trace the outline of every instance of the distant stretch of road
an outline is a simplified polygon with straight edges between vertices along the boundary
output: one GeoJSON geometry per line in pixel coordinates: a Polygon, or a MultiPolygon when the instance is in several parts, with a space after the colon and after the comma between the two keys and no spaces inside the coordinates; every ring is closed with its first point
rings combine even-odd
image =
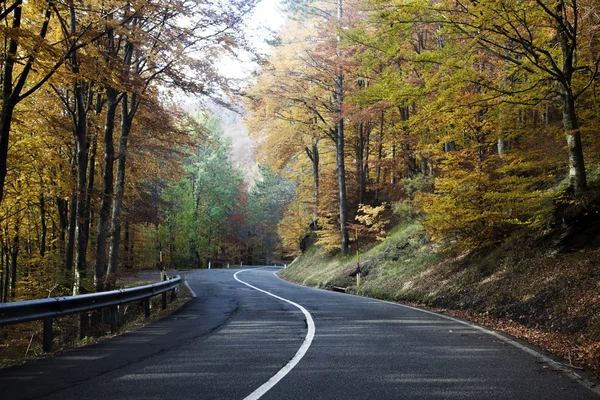
{"type": "Polygon", "coordinates": [[[0,400],[34,399],[72,400],[209,399],[287,399],[521,399],[525,400],[546,399],[561,400],[600,399],[600,391],[574,379],[572,375],[556,369],[557,364],[526,346],[469,324],[425,311],[372,299],[308,288],[288,283],[278,278],[274,268],[251,268],[247,269],[205,270],[188,274],[186,280],[196,297],[171,316],[139,330],[55,357],[0,371],[0,400]]]}

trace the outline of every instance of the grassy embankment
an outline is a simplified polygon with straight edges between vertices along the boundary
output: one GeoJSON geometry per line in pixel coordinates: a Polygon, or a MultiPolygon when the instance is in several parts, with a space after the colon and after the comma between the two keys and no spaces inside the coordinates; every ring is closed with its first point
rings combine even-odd
{"type": "Polygon", "coordinates": [[[535,344],[565,359],[565,363],[578,367],[584,367],[600,377],[600,250],[589,248],[562,254],[553,250],[551,242],[521,234],[514,236],[500,245],[467,255],[459,256],[439,253],[434,246],[426,241],[424,232],[416,218],[403,221],[394,228],[383,242],[361,252],[361,269],[363,273],[360,287],[346,274],[356,268],[356,259],[350,256],[344,258],[325,254],[314,244],[286,269],[280,272],[281,276],[293,282],[324,288],[345,288],[346,292],[383,299],[420,305],[494,328],[535,344]]]}

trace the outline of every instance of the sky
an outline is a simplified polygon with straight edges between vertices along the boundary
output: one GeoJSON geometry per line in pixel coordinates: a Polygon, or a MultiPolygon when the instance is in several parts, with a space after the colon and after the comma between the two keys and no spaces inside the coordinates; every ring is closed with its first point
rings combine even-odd
{"type": "MultiPolygon", "coordinates": [[[[279,0],[262,0],[257,6],[247,22],[247,34],[251,44],[252,44],[262,52],[268,53],[270,50],[268,45],[265,40],[273,37],[273,32],[280,30],[286,20],[280,10],[281,6],[279,0]]],[[[226,76],[232,78],[243,78],[250,75],[251,72],[256,69],[256,65],[254,65],[248,60],[236,60],[230,57],[224,57],[219,66],[219,70],[226,76]]]]}
{"type": "MultiPolygon", "coordinates": [[[[232,158],[243,173],[247,183],[252,183],[258,174],[258,169],[254,153],[254,146],[253,139],[249,137],[248,132],[240,115],[232,113],[215,105],[210,108],[223,119],[224,136],[232,139],[232,158]]],[[[262,52],[268,54],[271,50],[265,39],[273,38],[273,34],[282,28],[286,20],[280,10],[280,0],[262,0],[256,7],[253,13],[249,17],[246,24],[247,28],[246,34],[250,43],[262,52]]],[[[249,78],[252,72],[259,67],[248,59],[242,60],[228,56],[222,58],[218,65],[219,71],[228,78],[241,79],[249,78]]],[[[204,108],[203,103],[199,98],[186,97],[179,104],[185,111],[193,113],[204,108]]]]}
{"type": "MultiPolygon", "coordinates": [[[[224,136],[232,139],[232,160],[243,173],[247,183],[251,184],[259,174],[254,152],[254,143],[240,116],[221,109],[224,125],[224,136]]],[[[250,42],[264,53],[269,53],[270,49],[265,39],[273,38],[273,34],[280,30],[285,22],[285,19],[280,11],[280,5],[279,0],[262,0],[257,6],[247,24],[248,30],[247,32],[250,42]]],[[[225,76],[238,79],[243,79],[249,76],[258,66],[248,61],[238,60],[231,58],[224,58],[219,65],[219,69],[225,76]]]]}

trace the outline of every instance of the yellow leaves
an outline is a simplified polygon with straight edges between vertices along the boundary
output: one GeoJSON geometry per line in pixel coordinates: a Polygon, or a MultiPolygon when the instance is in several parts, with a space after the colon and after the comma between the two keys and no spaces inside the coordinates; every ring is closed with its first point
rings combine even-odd
{"type": "Polygon", "coordinates": [[[551,202],[546,201],[550,195],[542,189],[550,184],[551,179],[546,174],[532,173],[544,163],[534,157],[536,153],[529,153],[533,159],[521,162],[521,158],[508,156],[504,159],[492,157],[477,166],[472,163],[478,157],[472,152],[458,152],[449,156],[440,177],[435,182],[436,189],[434,194],[420,193],[415,200],[418,209],[425,214],[424,225],[435,240],[444,241],[447,245],[465,249],[489,245],[502,239],[518,226],[524,225],[540,228],[549,215],[551,202]]]}
{"type": "Polygon", "coordinates": [[[282,246],[286,254],[291,257],[300,256],[301,244],[310,231],[309,226],[311,222],[311,208],[301,197],[296,197],[288,206],[281,221],[278,226],[278,233],[281,240],[282,246]]]}
{"type": "Polygon", "coordinates": [[[375,236],[376,240],[381,241],[385,239],[387,233],[385,228],[389,223],[389,218],[384,217],[384,213],[389,206],[385,202],[378,206],[374,207],[366,204],[360,204],[358,208],[358,213],[355,219],[358,223],[363,225],[364,229],[370,234],[375,236]]]}

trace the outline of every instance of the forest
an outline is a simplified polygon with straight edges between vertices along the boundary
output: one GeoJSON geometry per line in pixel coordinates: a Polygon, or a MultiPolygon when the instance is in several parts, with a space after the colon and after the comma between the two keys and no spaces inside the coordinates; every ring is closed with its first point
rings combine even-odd
{"type": "Polygon", "coordinates": [[[55,2],[14,0],[0,4],[3,44],[1,63],[2,93],[0,124],[0,302],[5,302],[113,289],[120,275],[131,270],[288,263],[315,242],[328,254],[350,255],[352,246],[362,249],[385,239],[401,219],[416,218],[423,230],[423,242],[434,243],[434,251],[462,254],[495,245],[523,230],[540,237],[551,232],[573,232],[596,224],[600,196],[597,129],[599,122],[600,17],[594,0],[493,0],[461,1],[347,0],[327,1],[291,0],[281,3],[287,19],[284,28],[268,41],[271,51],[263,55],[246,35],[245,20],[256,5],[256,0],[55,2]],[[244,113],[244,121],[255,141],[258,173],[251,178],[235,160],[231,140],[225,136],[218,106],[244,113]],[[253,60],[261,67],[243,81],[226,77],[218,66],[223,56],[253,60]],[[190,114],[180,106],[188,98],[203,98],[214,106],[190,114]]]}
{"type": "Polygon", "coordinates": [[[245,94],[249,130],[258,141],[258,158],[298,186],[278,228],[284,252],[295,259],[279,276],[297,283],[425,307],[484,325],[537,345],[561,357],[567,365],[600,373],[600,299],[598,295],[600,228],[599,104],[600,24],[599,1],[563,0],[339,0],[284,3],[289,21],[273,42],[274,50],[245,94]]]}
{"type": "Polygon", "coordinates": [[[248,180],[236,163],[216,110],[236,107],[236,82],[219,71],[222,57],[257,56],[244,31],[246,19],[256,5],[256,1],[95,1],[71,2],[14,0],[0,4],[3,44],[1,61],[2,91],[0,127],[0,302],[7,302],[115,289],[119,276],[138,269],[205,268],[209,265],[272,263],[282,257],[275,231],[295,186],[266,166],[260,166],[258,175],[248,180]],[[206,111],[184,112],[181,104],[204,98],[206,111]]]}
{"type": "Polygon", "coordinates": [[[278,229],[285,249],[292,256],[299,255],[309,235],[316,235],[319,245],[329,251],[347,254],[357,235],[369,244],[383,239],[394,222],[393,209],[400,205],[416,212],[428,236],[442,250],[465,252],[493,245],[522,230],[542,234],[552,229],[582,224],[581,212],[591,220],[597,208],[598,158],[598,73],[600,54],[598,1],[526,0],[433,1],[343,0],[332,2],[287,2],[288,23],[274,42],[274,50],[253,85],[246,90],[247,122],[252,134],[260,139],[259,158],[299,186],[278,229]]]}
{"type": "MultiPolygon", "coordinates": [[[[0,4],[2,46],[0,122],[0,303],[94,292],[120,288],[122,278],[139,270],[182,269],[292,263],[282,274],[292,280],[365,295],[474,312],[465,316],[535,342],[559,354],[600,370],[600,304],[597,295],[600,195],[600,84],[600,3],[595,0],[284,0],[281,5],[286,21],[281,30],[260,38],[270,46],[266,52],[249,32],[247,22],[258,0],[106,0],[102,1],[8,0],[0,4]],[[242,164],[228,131],[226,111],[240,114],[255,144],[256,166],[242,164]],[[226,75],[222,63],[237,60],[255,65],[254,73],[244,79],[226,75]],[[205,106],[192,112],[184,106],[201,100],[205,106]]],[[[76,336],[86,337],[90,321],[82,317],[76,336]]]]}

